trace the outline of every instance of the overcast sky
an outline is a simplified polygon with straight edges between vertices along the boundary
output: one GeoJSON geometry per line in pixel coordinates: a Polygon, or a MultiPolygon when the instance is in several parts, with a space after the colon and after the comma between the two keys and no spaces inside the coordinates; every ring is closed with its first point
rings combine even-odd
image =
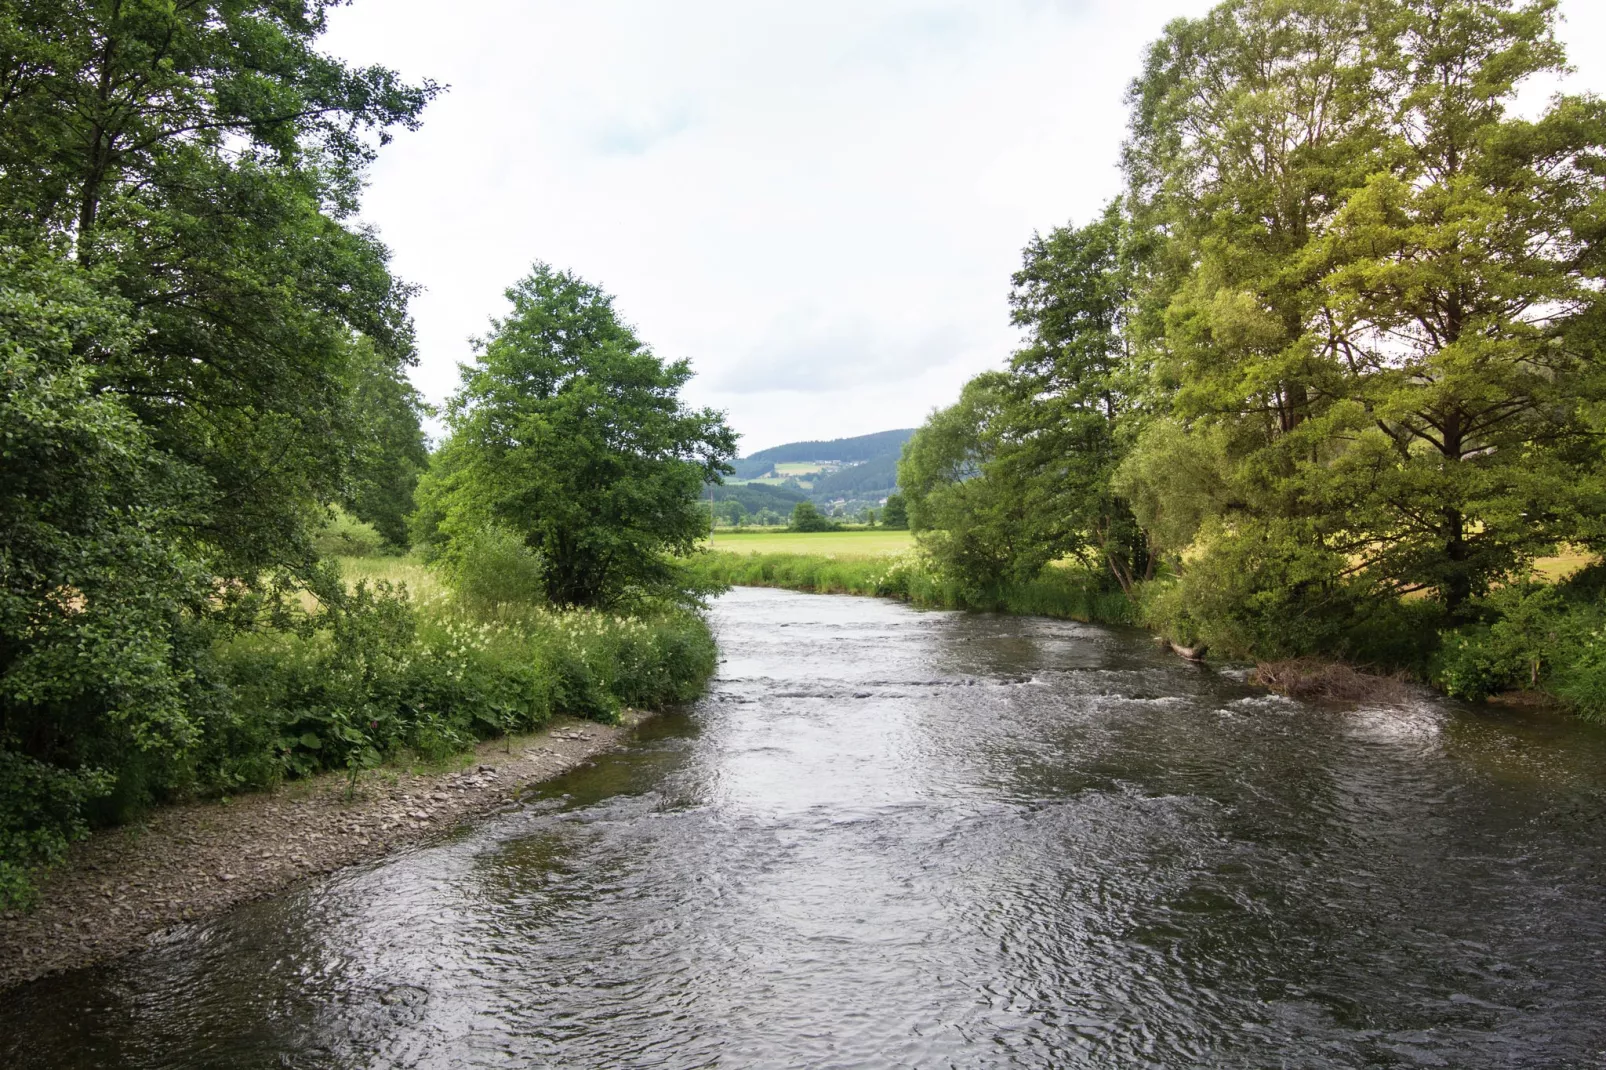
{"type": "MultiPolygon", "coordinates": [[[[472,337],[507,306],[501,292],[539,259],[572,270],[616,295],[617,307],[660,356],[692,359],[691,401],[725,409],[747,452],[795,439],[840,437],[917,424],[978,371],[999,366],[1016,343],[1007,308],[1008,279],[1031,232],[1089,218],[1120,188],[1116,160],[1125,120],[1122,97],[1148,43],[1171,18],[1208,11],[1210,0],[674,0],[454,0],[361,0],[335,13],[324,48],[357,63],[377,62],[451,86],[425,113],[423,130],[400,135],[375,166],[363,214],[393,250],[395,271],[425,288],[413,305],[422,357],[413,379],[432,402],[450,393],[472,337]]],[[[1577,88],[1606,89],[1606,2],[1562,0],[1577,88]]]]}

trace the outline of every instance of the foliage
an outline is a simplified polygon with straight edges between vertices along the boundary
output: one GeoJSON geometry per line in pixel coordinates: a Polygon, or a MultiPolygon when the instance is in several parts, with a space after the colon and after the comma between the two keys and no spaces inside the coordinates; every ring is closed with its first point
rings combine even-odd
{"type": "Polygon", "coordinates": [[[303,776],[323,769],[362,770],[404,750],[438,759],[482,738],[540,727],[558,712],[612,721],[622,705],[653,706],[687,699],[698,692],[714,664],[712,639],[700,617],[680,611],[643,619],[527,607],[487,619],[464,613],[454,598],[416,604],[402,588],[362,584],[314,617],[287,615],[279,629],[239,633],[215,648],[219,681],[232,695],[234,713],[220,721],[202,765],[213,786],[226,790],[266,786],[285,776],[303,776]]]}
{"type": "Polygon", "coordinates": [[[447,581],[466,608],[481,615],[494,615],[507,607],[541,606],[546,603],[546,585],[542,560],[516,532],[491,523],[476,531],[466,533],[459,541],[457,551],[443,569],[447,581]]]}
{"type": "MultiPolygon", "coordinates": [[[[1139,302],[1172,423],[1154,427],[1127,485],[1152,501],[1174,499],[1153,489],[1152,475],[1210,458],[1208,480],[1182,494],[1184,516],[1221,518],[1219,531],[1280,529],[1288,538],[1276,554],[1291,565],[1311,548],[1347,559],[1354,583],[1381,604],[1413,590],[1430,590],[1450,615],[1557,542],[1590,535],[1601,501],[1599,446],[1587,416],[1603,395],[1597,361],[1601,266],[1596,241],[1603,192],[1606,109],[1593,100],[1558,98],[1535,123],[1504,114],[1523,78],[1558,69],[1563,57],[1551,34],[1554,5],[1412,0],[1375,4],[1308,0],[1294,5],[1227,2],[1203,19],[1173,23],[1132,90],[1133,122],[1127,157],[1135,222],[1156,240],[1156,254],[1139,302]]],[[[1172,546],[1188,536],[1185,525],[1171,524],[1172,546]]]]}
{"type": "Polygon", "coordinates": [[[669,555],[688,553],[707,526],[707,513],[698,503],[699,488],[728,471],[736,439],[717,411],[687,409],[678,394],[692,374],[686,361],[665,363],[650,352],[615,312],[611,296],[574,276],[540,264],[507,294],[513,312],[492,325],[447,412],[451,436],[441,472],[431,471],[419,493],[428,536],[443,555],[491,521],[517,533],[541,559],[548,601],[557,606],[611,606],[684,596],[669,555]]]}
{"type": "Polygon", "coordinates": [[[312,582],[312,542],[338,501],[384,524],[378,499],[391,494],[390,522],[403,512],[408,481],[382,456],[417,431],[416,398],[402,386],[401,369],[413,356],[405,287],[388,274],[385,248],[352,220],[365,166],[392,129],[412,127],[434,87],[410,87],[384,68],[352,69],[314,50],[327,7],[318,2],[56,4],[22,0],[0,5],[0,362],[0,760],[10,784],[0,803],[0,882],[14,895],[21,870],[52,857],[91,819],[117,819],[142,802],[196,784],[196,757],[223,702],[207,654],[216,635],[243,627],[262,594],[295,573],[312,582]]]}
{"type": "Polygon", "coordinates": [[[1476,701],[1508,688],[1545,689],[1555,694],[1579,712],[1595,720],[1606,720],[1606,602],[1600,589],[1600,565],[1562,586],[1523,582],[1497,589],[1474,603],[1481,619],[1446,633],[1434,669],[1435,680],[1447,693],[1476,701]]]}
{"type": "Polygon", "coordinates": [[[821,514],[813,502],[803,501],[795,504],[792,511],[789,530],[796,532],[811,533],[837,531],[840,526],[821,514]]]}
{"type": "Polygon", "coordinates": [[[138,332],[125,302],[106,296],[91,273],[14,247],[0,254],[0,523],[0,762],[17,780],[0,800],[1,883],[14,885],[17,868],[51,859],[83,826],[83,803],[109,790],[123,762],[184,748],[199,732],[189,700],[193,674],[185,661],[184,619],[199,610],[209,582],[206,560],[192,536],[201,520],[192,503],[205,486],[204,476],[156,448],[151,435],[117,395],[100,390],[97,365],[126,353],[138,332]]]}
{"type": "Polygon", "coordinates": [[[69,842],[87,832],[84,814],[89,802],[110,792],[110,774],[97,770],[70,771],[8,750],[0,750],[0,904],[30,905],[36,894],[28,875],[30,870],[59,860],[69,842]]]}
{"type": "Polygon", "coordinates": [[[934,413],[906,448],[899,479],[910,501],[911,523],[947,575],[974,592],[1031,579],[1053,561],[1069,556],[1095,567],[1106,567],[1125,591],[1152,574],[1155,561],[1150,542],[1111,483],[1128,430],[1138,416],[1142,378],[1123,333],[1136,263],[1119,210],[1112,205],[1098,220],[1082,228],[1064,227],[1034,238],[1014,279],[1014,320],[1028,332],[1026,345],[1014,355],[1009,373],[987,373],[967,383],[956,406],[934,413]]]}
{"type": "Polygon", "coordinates": [[[313,548],[318,555],[325,558],[348,556],[363,557],[377,555],[390,548],[390,544],[374,525],[358,519],[337,506],[332,508],[329,520],[313,540],[313,548]]]}
{"type": "Polygon", "coordinates": [[[327,9],[315,0],[67,5],[21,0],[0,7],[0,217],[16,242],[70,256],[125,302],[141,328],[96,361],[97,389],[118,395],[148,429],[154,446],[206,476],[194,488],[191,505],[208,520],[198,529],[222,575],[250,581],[259,570],[301,562],[327,503],[343,499],[362,434],[351,414],[360,365],[376,360],[392,372],[413,353],[404,287],[386,271],[386,252],[368,231],[350,224],[365,166],[392,129],[413,127],[434,86],[409,86],[385,68],[352,69],[314,49],[327,9]]]}
{"type": "Polygon", "coordinates": [[[409,520],[416,508],[415,489],[430,460],[419,414],[426,408],[419,394],[396,365],[381,358],[373,346],[364,340],[357,346],[351,380],[352,397],[349,404],[352,450],[349,479],[343,498],[351,513],[377,530],[391,549],[405,550],[409,542],[409,520]]]}
{"type": "Polygon", "coordinates": [[[901,494],[892,494],[887,497],[881,518],[882,526],[891,530],[907,530],[909,526],[909,521],[906,498],[901,494]]]}
{"type": "Polygon", "coordinates": [[[1594,687],[1593,607],[1520,584],[1535,560],[1562,545],[1606,547],[1606,470],[1600,414],[1606,410],[1606,258],[1606,102],[1557,96],[1532,120],[1509,114],[1525,80],[1564,68],[1550,0],[1226,0],[1204,16],[1170,23],[1130,88],[1125,195],[1092,222],[1034,237],[1013,280],[1012,308],[1027,336],[1006,370],[977,377],[909,442],[900,474],[914,528],[940,575],[975,603],[1066,558],[1107,568],[1147,622],[1180,643],[1257,657],[1339,656],[1391,670],[1435,671],[1446,688],[1469,696],[1520,683],[1570,691],[1584,710],[1594,687]]]}
{"type": "Polygon", "coordinates": [[[1030,495],[1028,488],[998,464],[1011,398],[1012,381],[1004,373],[988,373],[967,382],[956,405],[934,412],[906,447],[900,466],[900,482],[907,499],[909,525],[941,571],[973,595],[1011,580],[1029,578],[1051,559],[1052,549],[1043,527],[1054,519],[1030,495]]]}
{"type": "Polygon", "coordinates": [[[702,552],[690,560],[690,567],[709,582],[725,585],[773,587],[818,593],[835,593],[897,598],[924,608],[961,609],[1010,612],[1107,623],[1131,623],[1132,603],[1118,590],[1112,590],[1102,576],[1074,568],[1050,568],[1028,582],[1006,585],[974,597],[948,578],[943,577],[925,554],[917,549],[896,555],[865,558],[845,558],[803,553],[768,553],[746,554],[726,551],[702,552]]]}

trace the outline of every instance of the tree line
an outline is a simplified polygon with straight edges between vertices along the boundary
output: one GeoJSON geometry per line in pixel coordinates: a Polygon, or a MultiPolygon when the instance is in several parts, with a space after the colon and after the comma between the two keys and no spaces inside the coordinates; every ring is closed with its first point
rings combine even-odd
{"type": "Polygon", "coordinates": [[[1123,192],[1093,220],[1033,237],[1012,280],[1011,312],[1025,339],[1005,369],[975,377],[954,405],[934,413],[907,447],[899,470],[913,525],[940,569],[979,598],[1070,557],[1137,600],[1141,617],[1178,642],[1263,658],[1321,654],[1435,673],[1454,690],[1475,695],[1554,669],[1583,704],[1605,709],[1598,565],[1561,588],[1533,582],[1535,560],[1567,550],[1591,558],[1603,548],[1606,488],[1602,463],[1606,245],[1606,105],[1592,95],[1557,95],[1527,118],[1515,108],[1525,81],[1566,71],[1555,0],[1229,0],[1201,18],[1176,20],[1150,48],[1129,92],[1123,192]]]}
{"type": "Polygon", "coordinates": [[[493,323],[445,414],[449,435],[432,457],[421,426],[424,407],[405,375],[417,356],[407,306],[413,288],[390,272],[386,247],[355,219],[366,168],[393,135],[413,129],[440,86],[334,60],[315,47],[333,3],[322,0],[6,0],[0,3],[0,649],[0,903],[27,897],[30,868],[52,859],[92,821],[113,821],[175,794],[234,791],[329,767],[357,771],[400,749],[431,755],[565,711],[607,717],[620,706],[687,697],[714,666],[706,625],[686,610],[700,592],[673,562],[701,534],[697,489],[729,468],[735,440],[719,413],[689,410],[677,397],[690,369],[653,356],[594,285],[541,264],[508,292],[512,312],[493,323]],[[397,549],[415,541],[437,564],[451,603],[423,603],[396,585],[348,585],[317,547],[336,507],[397,549]]]}

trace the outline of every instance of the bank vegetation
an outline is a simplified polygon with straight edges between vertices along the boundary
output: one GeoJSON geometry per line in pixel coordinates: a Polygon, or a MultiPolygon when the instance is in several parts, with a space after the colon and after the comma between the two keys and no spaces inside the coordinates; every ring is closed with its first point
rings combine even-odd
{"type": "Polygon", "coordinates": [[[717,414],[681,403],[688,366],[658,359],[625,325],[602,290],[540,263],[507,291],[509,314],[492,322],[445,414],[446,438],[432,451],[421,428],[425,407],[406,379],[416,354],[407,305],[414,289],[389,271],[387,249],[356,218],[367,167],[388,140],[415,127],[439,88],[380,67],[353,67],[317,50],[330,5],[316,0],[61,5],[26,1],[0,5],[0,699],[0,907],[29,901],[37,872],[92,826],[122,822],[161,802],[242,792],[332,769],[352,778],[391,759],[438,758],[495,735],[538,728],[558,712],[611,721],[623,706],[655,706],[695,695],[716,661],[697,586],[675,562],[704,534],[696,493],[728,469],[735,438],[717,414]],[[414,545],[433,571],[429,597],[407,583],[342,576],[339,554],[401,553],[414,545]]]}
{"type": "Polygon", "coordinates": [[[1004,369],[977,376],[907,444],[899,471],[911,522],[936,578],[910,583],[948,591],[936,602],[1001,606],[1035,585],[1072,583],[1126,599],[1129,614],[1181,648],[1270,661],[1320,657],[1430,680],[1451,694],[1477,699],[1507,688],[1542,689],[1588,717],[1606,719],[1606,462],[1606,105],[1596,97],[1563,95],[1520,109],[1523,86],[1566,70],[1553,0],[1229,0],[1202,17],[1174,21],[1150,48],[1129,92],[1123,193],[1092,219],[1033,237],[1013,278],[1011,308],[1025,340],[1004,369]],[[1584,567],[1557,583],[1535,565],[1568,554],[1584,567]]]}

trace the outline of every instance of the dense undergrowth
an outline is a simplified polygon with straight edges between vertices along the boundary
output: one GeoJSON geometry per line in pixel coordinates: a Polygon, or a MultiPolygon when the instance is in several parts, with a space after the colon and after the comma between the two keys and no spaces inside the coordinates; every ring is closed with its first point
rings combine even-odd
{"type": "Polygon", "coordinates": [[[317,590],[291,589],[252,598],[232,611],[187,628],[186,734],[180,746],[128,746],[114,737],[86,750],[85,772],[68,773],[0,751],[0,836],[0,903],[27,903],[32,895],[31,870],[60,858],[69,841],[93,826],[124,822],[155,803],[271,788],[282,781],[337,769],[353,776],[392,760],[441,760],[488,737],[540,728],[559,713],[612,722],[623,707],[651,708],[694,698],[714,669],[717,651],[705,620],[693,609],[666,607],[634,615],[586,610],[556,610],[531,602],[472,603],[433,583],[423,568],[391,561],[346,563],[348,571],[393,572],[423,581],[417,595],[403,582],[361,579],[348,586],[331,566],[317,590]]]}

